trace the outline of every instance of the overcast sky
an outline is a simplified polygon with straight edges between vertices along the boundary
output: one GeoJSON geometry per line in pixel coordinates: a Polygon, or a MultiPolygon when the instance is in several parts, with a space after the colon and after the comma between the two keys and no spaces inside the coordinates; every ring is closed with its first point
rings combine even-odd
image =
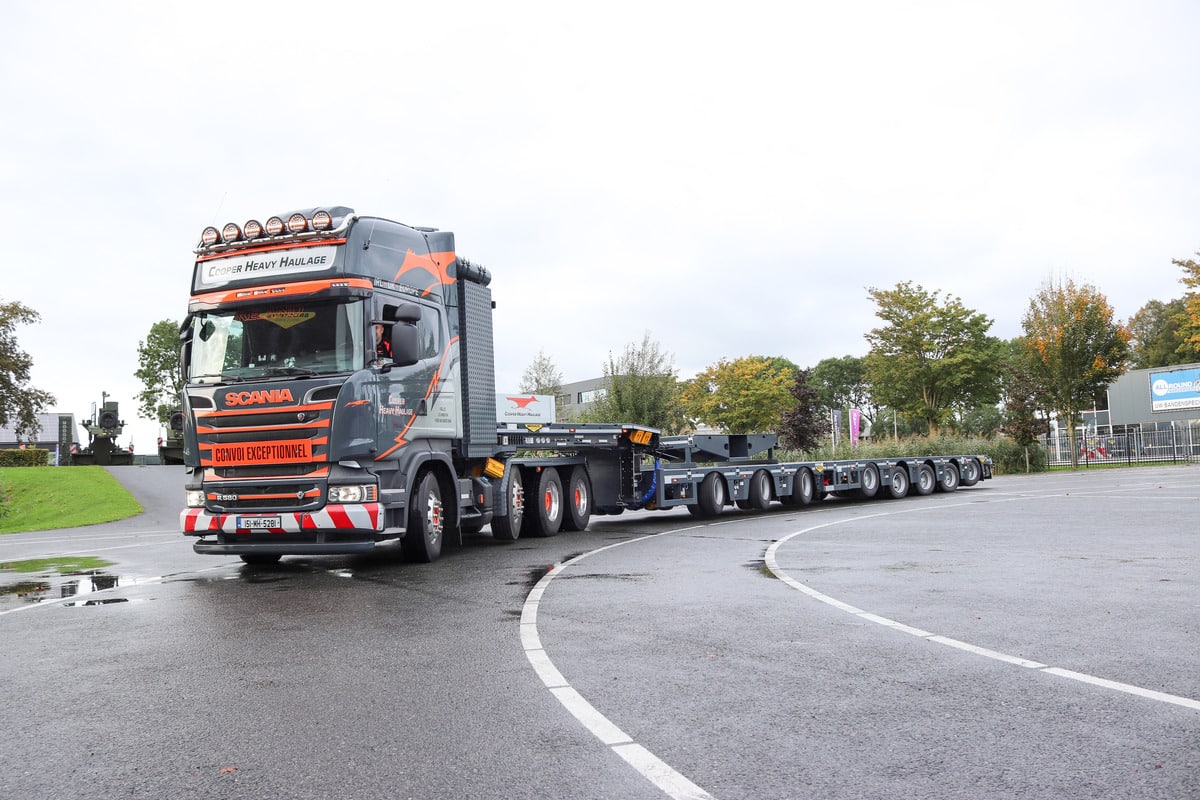
{"type": "Polygon", "coordinates": [[[119,442],[154,453],[157,423],[136,420],[136,348],[155,321],[185,316],[194,246],[203,227],[327,203],[455,232],[459,254],[490,267],[496,303],[497,388],[513,391],[540,347],[569,382],[600,376],[606,359],[650,332],[685,379],[723,358],[779,354],[806,368],[826,358],[867,353],[864,334],[878,323],[866,289],[911,280],[988,315],[999,338],[1017,336],[1030,298],[1050,278],[1094,283],[1125,320],[1147,302],[1183,296],[1177,259],[1200,251],[1200,23],[1200,6],[1192,2],[1000,2],[466,3],[46,2],[9,4],[1,30],[0,223],[6,233],[0,299],[20,301],[42,313],[41,323],[17,329],[20,345],[34,358],[33,384],[58,396],[55,410],[84,416],[106,390],[131,425],[119,442]]]}

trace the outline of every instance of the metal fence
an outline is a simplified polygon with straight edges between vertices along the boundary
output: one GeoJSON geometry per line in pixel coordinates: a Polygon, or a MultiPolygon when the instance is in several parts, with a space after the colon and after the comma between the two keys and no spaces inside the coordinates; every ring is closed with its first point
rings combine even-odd
{"type": "MultiPolygon", "coordinates": [[[[1192,425],[1178,429],[1151,431],[1136,431],[1124,434],[1099,435],[1094,433],[1077,435],[1078,463],[1082,467],[1115,463],[1177,463],[1200,462],[1200,439],[1195,434],[1192,425]]],[[[1048,466],[1070,465],[1072,461],[1069,438],[1064,434],[1042,439],[1048,466]]]]}

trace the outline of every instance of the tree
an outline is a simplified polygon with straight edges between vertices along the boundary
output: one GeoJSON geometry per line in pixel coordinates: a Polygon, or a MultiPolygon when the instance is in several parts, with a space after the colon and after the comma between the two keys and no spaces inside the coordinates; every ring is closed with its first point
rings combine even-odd
{"type": "Polygon", "coordinates": [[[1136,369],[1142,369],[1168,366],[1195,361],[1195,353],[1187,354],[1184,337],[1180,335],[1180,327],[1185,318],[1185,298],[1177,298],[1166,303],[1156,300],[1149,301],[1128,320],[1127,325],[1132,336],[1130,344],[1131,351],[1130,366],[1136,369]]]}
{"type": "MultiPolygon", "coordinates": [[[[1187,363],[1200,359],[1200,262],[1193,260],[1181,260],[1177,259],[1172,262],[1184,270],[1184,276],[1180,279],[1189,290],[1184,299],[1184,310],[1179,320],[1178,334],[1181,340],[1177,353],[1184,359],[1180,363],[1187,363]]],[[[1200,251],[1196,255],[1200,256],[1200,251]]]]}
{"type": "Polygon", "coordinates": [[[40,320],[39,313],[17,301],[0,302],[0,426],[8,426],[11,420],[17,439],[32,443],[40,430],[38,415],[45,407],[56,402],[54,396],[47,392],[28,385],[33,360],[20,348],[15,335],[15,327],[19,324],[31,324],[40,320]]]}
{"type": "Polygon", "coordinates": [[[807,451],[817,448],[830,431],[829,418],[821,404],[815,385],[811,369],[796,370],[793,383],[789,391],[793,399],[794,403],[791,409],[783,413],[780,441],[783,446],[792,449],[807,451]]]}
{"type": "Polygon", "coordinates": [[[781,357],[747,356],[730,362],[724,359],[706,369],[685,385],[680,395],[685,415],[725,432],[736,433],[758,433],[778,430],[783,412],[793,406],[790,391],[797,369],[796,365],[781,357]]]}
{"type": "Polygon", "coordinates": [[[179,325],[175,321],[167,319],[153,323],[145,340],[138,343],[137,351],[140,367],[134,374],[143,384],[143,390],[136,395],[139,416],[146,419],[153,419],[164,425],[168,424],[172,411],[179,409],[181,403],[182,377],[179,332],[179,325]]]}
{"type": "Polygon", "coordinates": [[[936,433],[955,408],[996,402],[999,396],[997,357],[1000,340],[987,335],[992,323],[986,315],[970,310],[956,297],[939,298],[940,292],[929,292],[919,285],[901,281],[891,290],[868,288],[868,293],[878,305],[876,315],[887,324],[865,335],[872,348],[864,360],[865,372],[876,402],[923,421],[931,433],[936,433]]]}
{"type": "Polygon", "coordinates": [[[628,344],[619,361],[610,354],[608,362],[604,367],[605,391],[585,417],[590,420],[639,424],[658,429],[670,435],[681,432],[685,420],[679,400],[679,390],[671,354],[663,352],[647,330],[640,345],[628,344]]]}
{"type": "Polygon", "coordinates": [[[519,386],[518,391],[524,393],[550,395],[557,396],[561,390],[562,376],[550,358],[540,349],[536,357],[523,373],[519,386]]]}
{"type": "Polygon", "coordinates": [[[1031,301],[1022,323],[1025,336],[1024,344],[1029,357],[1029,366],[1039,394],[1067,428],[1073,466],[1077,465],[1078,453],[1075,443],[1075,425],[1082,409],[1091,407],[1105,388],[1125,371],[1129,352],[1130,332],[1124,325],[1114,321],[1114,313],[1105,296],[1089,284],[1076,285],[1072,279],[1064,282],[1047,281],[1031,301]]]}
{"type": "Polygon", "coordinates": [[[858,408],[866,421],[873,426],[880,412],[879,406],[875,404],[868,382],[863,358],[849,355],[839,358],[825,358],[808,372],[811,384],[816,390],[820,406],[828,411],[838,411],[843,414],[843,422],[849,424],[846,415],[848,408],[858,408]]]}
{"type": "Polygon", "coordinates": [[[1039,398],[1039,389],[1033,373],[1027,346],[1023,337],[1017,337],[1005,344],[1001,362],[1002,374],[1002,389],[1003,419],[1001,431],[1013,439],[1015,443],[1023,447],[1031,445],[1049,431],[1048,421],[1039,398]]]}

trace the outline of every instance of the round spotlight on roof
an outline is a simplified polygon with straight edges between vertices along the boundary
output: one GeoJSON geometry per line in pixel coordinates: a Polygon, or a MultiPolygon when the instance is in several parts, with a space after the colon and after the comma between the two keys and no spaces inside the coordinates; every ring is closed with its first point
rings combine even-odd
{"type": "Polygon", "coordinates": [[[285,225],[282,219],[277,216],[272,216],[267,221],[265,227],[266,231],[269,236],[276,236],[282,233],[285,229],[285,225]]]}
{"type": "Polygon", "coordinates": [[[332,217],[328,211],[322,210],[316,212],[312,218],[312,225],[315,230],[321,231],[330,230],[333,226],[332,217]]]}
{"type": "Polygon", "coordinates": [[[295,213],[289,217],[287,224],[288,231],[292,233],[301,233],[308,230],[308,221],[303,214],[295,213]]]}
{"type": "Polygon", "coordinates": [[[209,226],[204,229],[202,233],[201,240],[202,245],[207,246],[214,245],[220,241],[220,233],[215,227],[209,226]]]}
{"type": "Polygon", "coordinates": [[[251,219],[247,221],[243,227],[244,236],[248,239],[255,239],[261,237],[263,234],[263,225],[256,220],[251,219]]]}
{"type": "Polygon", "coordinates": [[[234,223],[227,223],[222,230],[222,238],[224,242],[234,242],[240,240],[242,237],[242,232],[240,227],[234,223]]]}

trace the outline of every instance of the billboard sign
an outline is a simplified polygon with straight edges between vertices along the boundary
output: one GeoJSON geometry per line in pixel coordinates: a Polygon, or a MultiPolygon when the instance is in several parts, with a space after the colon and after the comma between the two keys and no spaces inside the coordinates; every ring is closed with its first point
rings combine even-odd
{"type": "Polygon", "coordinates": [[[1148,373],[1152,412],[1170,412],[1188,409],[1200,409],[1200,368],[1190,368],[1148,373]]]}

